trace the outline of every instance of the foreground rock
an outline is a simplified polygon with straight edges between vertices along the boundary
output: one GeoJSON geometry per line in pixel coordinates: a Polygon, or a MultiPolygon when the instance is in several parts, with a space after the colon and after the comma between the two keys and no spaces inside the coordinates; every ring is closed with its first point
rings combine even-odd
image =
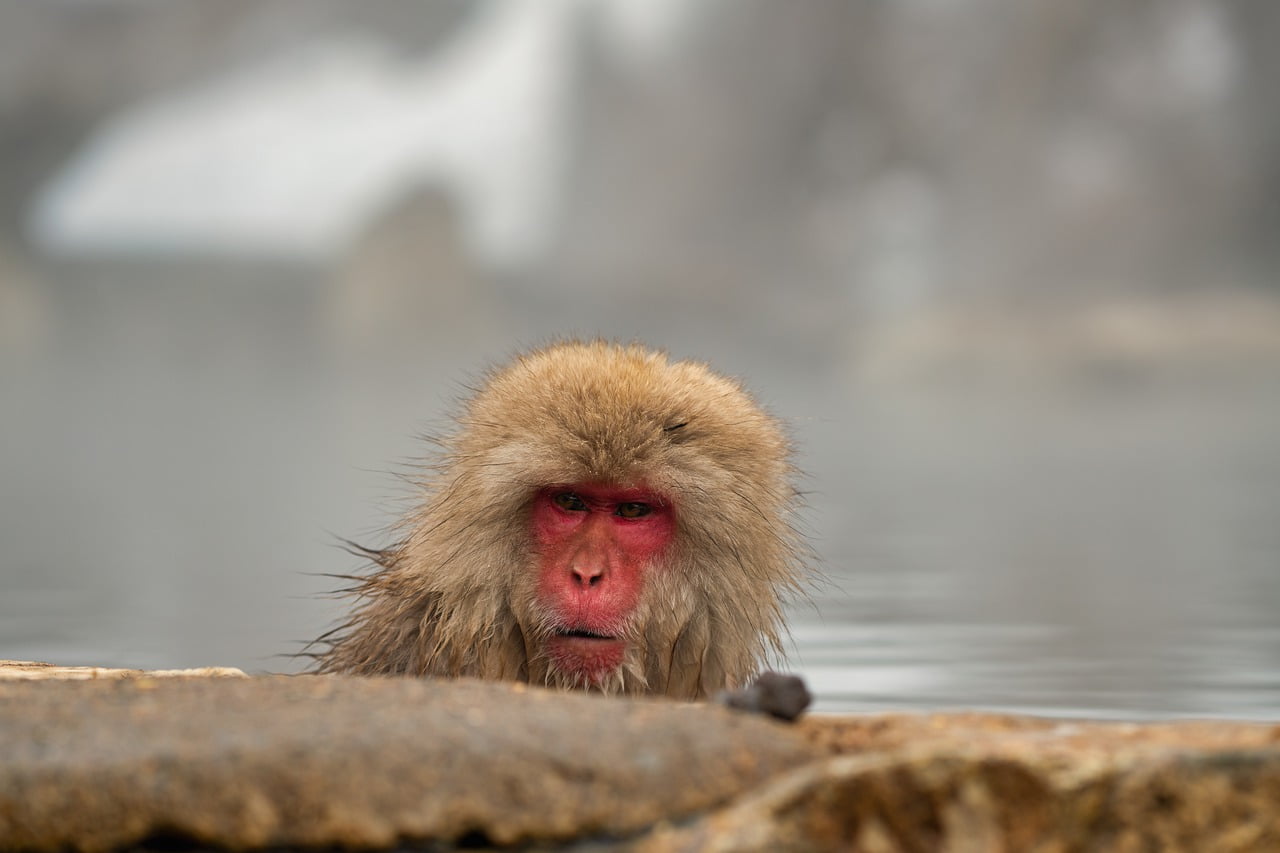
{"type": "Polygon", "coordinates": [[[302,677],[173,679],[134,673],[129,677],[86,680],[0,680],[0,849],[107,851],[159,840],[163,847],[391,847],[427,842],[641,853],[700,850],[1029,851],[1280,850],[1280,726],[1224,722],[1138,724],[1071,722],[977,714],[810,717],[790,726],[717,707],[605,699],[480,682],[302,677]]]}
{"type": "Polygon", "coordinates": [[[753,851],[847,849],[869,851],[1216,851],[1280,850],[1280,726],[1236,723],[1111,724],[1051,721],[995,715],[955,714],[930,716],[898,715],[856,718],[813,718],[800,725],[805,734],[835,757],[787,773],[729,807],[684,827],[660,829],[633,847],[636,852],[674,850],[753,851]]]}
{"type": "Polygon", "coordinates": [[[318,677],[164,679],[141,677],[106,680],[0,681],[0,849],[97,851],[117,848],[157,837],[225,847],[304,846],[388,846],[424,838],[499,844],[632,834],[657,824],[709,811],[784,771],[812,761],[821,749],[780,723],[723,709],[663,702],[622,701],[480,682],[318,677]]]}
{"type": "Polygon", "coordinates": [[[39,662],[0,660],[0,680],[80,680],[149,677],[185,677],[189,678],[215,676],[220,677],[248,677],[242,670],[230,667],[210,667],[169,670],[141,670],[86,666],[63,666],[39,662]]]}

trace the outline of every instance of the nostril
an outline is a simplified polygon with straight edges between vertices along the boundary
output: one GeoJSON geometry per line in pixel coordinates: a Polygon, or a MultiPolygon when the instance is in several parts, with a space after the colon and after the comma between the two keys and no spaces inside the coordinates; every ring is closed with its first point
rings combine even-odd
{"type": "Polygon", "coordinates": [[[603,570],[594,568],[573,567],[572,572],[577,581],[580,586],[589,587],[595,586],[603,577],[603,570]]]}

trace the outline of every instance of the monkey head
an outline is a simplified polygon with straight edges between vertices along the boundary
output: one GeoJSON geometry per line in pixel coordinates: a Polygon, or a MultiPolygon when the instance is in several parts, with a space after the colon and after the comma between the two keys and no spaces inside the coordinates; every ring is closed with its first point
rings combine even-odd
{"type": "Polygon", "coordinates": [[[657,351],[599,342],[564,343],[528,353],[492,374],[462,410],[434,468],[421,479],[422,502],[402,523],[400,544],[373,554],[379,568],[360,582],[360,603],[349,621],[323,639],[330,647],[318,657],[323,671],[479,676],[602,691],[700,697],[747,682],[771,653],[780,653],[781,599],[802,577],[802,550],[792,522],[797,502],[787,440],[775,420],[762,411],[738,384],[697,363],[669,360],[657,351]]]}

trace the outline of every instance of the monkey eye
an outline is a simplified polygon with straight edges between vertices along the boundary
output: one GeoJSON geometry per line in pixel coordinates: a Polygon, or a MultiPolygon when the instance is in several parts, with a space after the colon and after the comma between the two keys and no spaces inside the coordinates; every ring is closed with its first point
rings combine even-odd
{"type": "Polygon", "coordinates": [[[553,498],[553,501],[560,509],[568,511],[586,511],[588,508],[584,501],[575,494],[570,492],[557,493],[553,498]]]}
{"type": "Polygon", "coordinates": [[[618,504],[616,514],[621,517],[630,519],[639,518],[647,515],[652,511],[650,505],[642,502],[627,502],[618,504]]]}

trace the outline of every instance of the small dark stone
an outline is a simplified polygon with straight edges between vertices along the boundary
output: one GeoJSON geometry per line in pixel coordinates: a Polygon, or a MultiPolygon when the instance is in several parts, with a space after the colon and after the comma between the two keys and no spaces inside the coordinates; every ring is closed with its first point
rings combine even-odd
{"type": "Polygon", "coordinates": [[[755,682],[748,687],[733,691],[723,691],[716,696],[716,701],[730,708],[755,713],[766,714],[785,721],[795,721],[812,702],[812,697],[801,677],[768,671],[759,676],[755,682]]]}

